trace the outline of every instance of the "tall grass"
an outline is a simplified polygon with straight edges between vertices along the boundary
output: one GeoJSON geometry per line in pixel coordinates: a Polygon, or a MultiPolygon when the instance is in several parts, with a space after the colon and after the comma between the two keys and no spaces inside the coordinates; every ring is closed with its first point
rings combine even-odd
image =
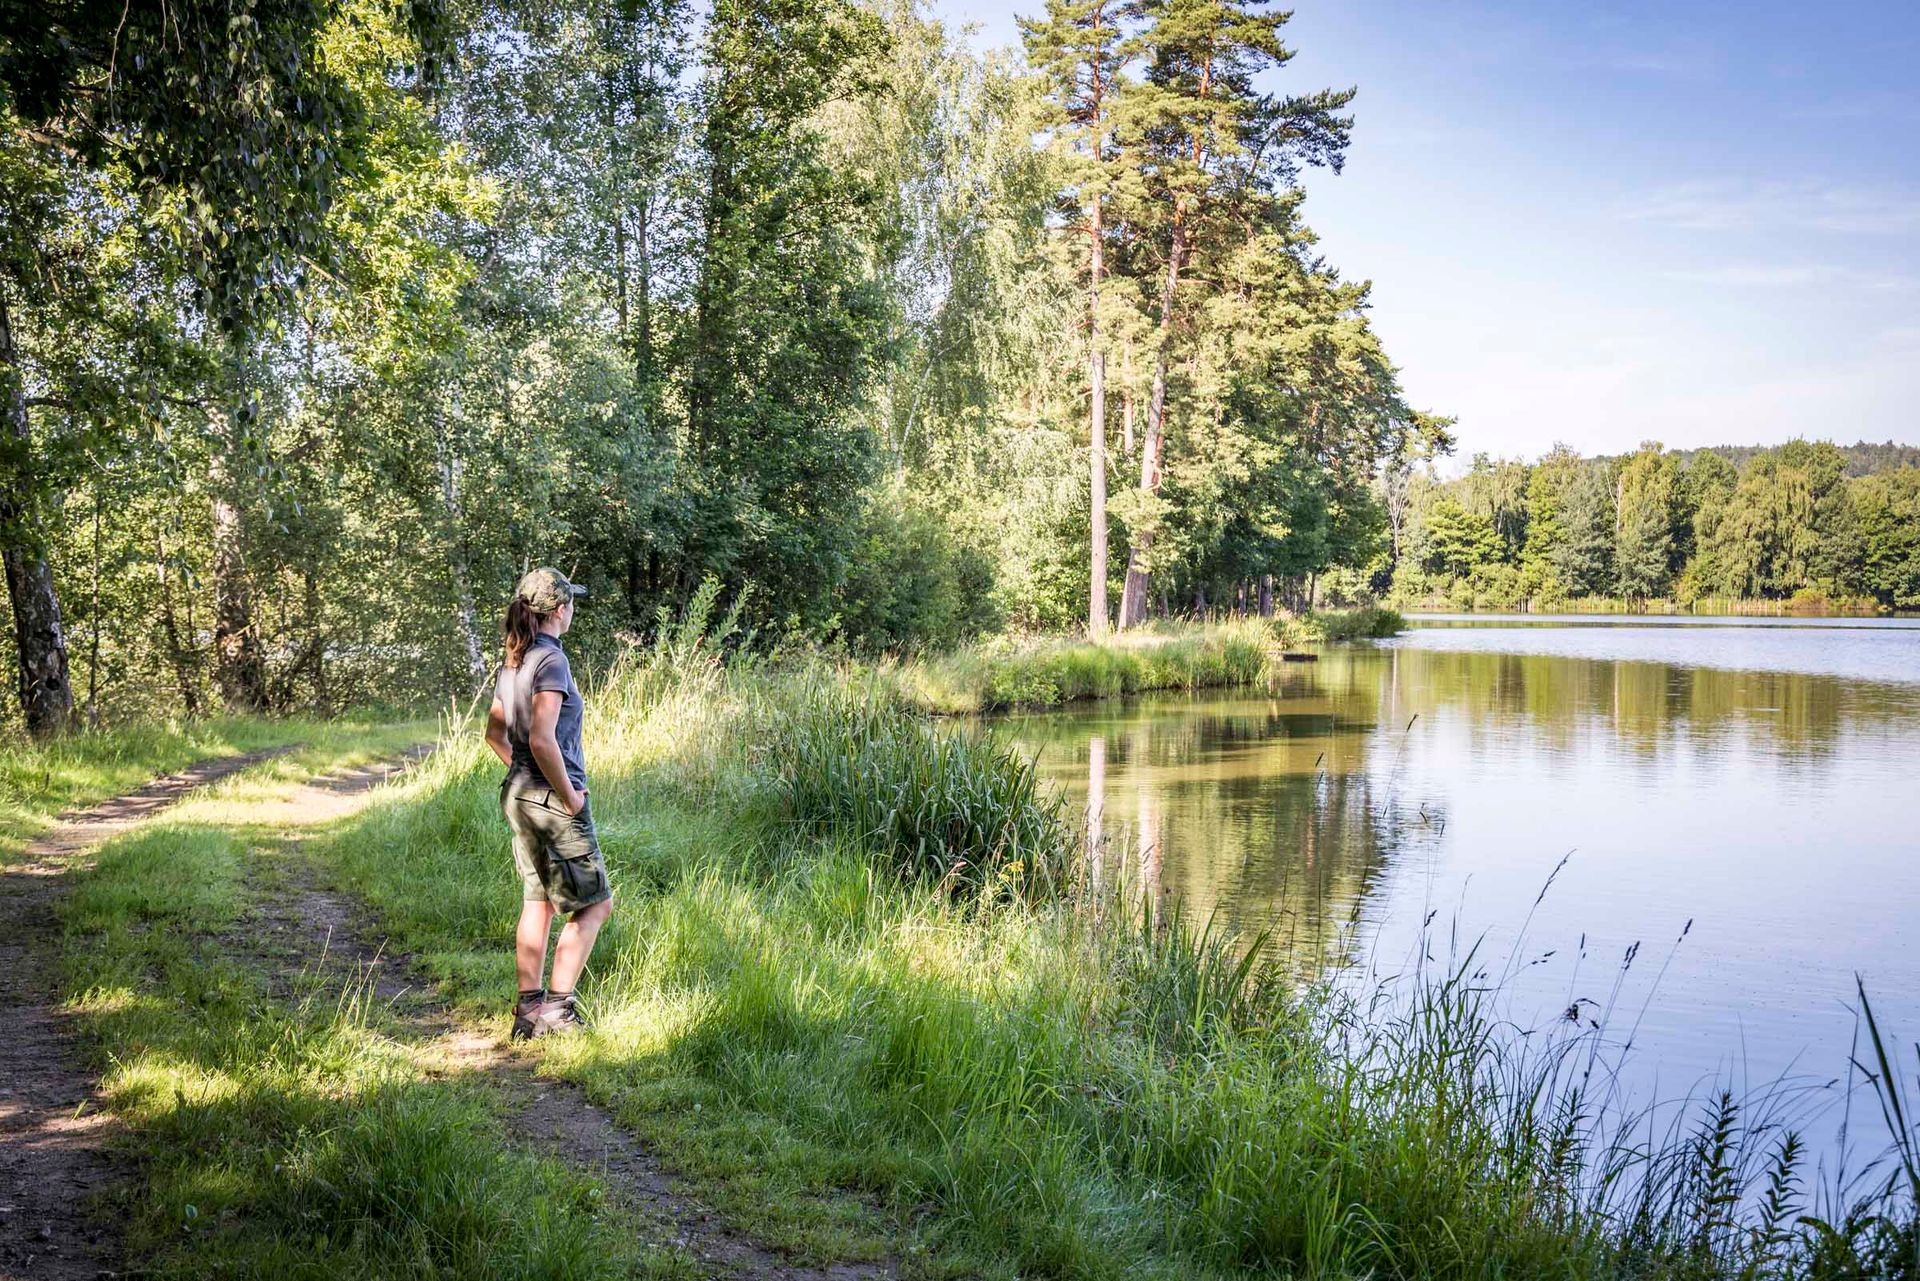
{"type": "Polygon", "coordinates": [[[783,705],[771,720],[768,745],[778,796],[789,819],[822,836],[847,838],[876,853],[902,874],[927,878],[970,894],[999,888],[1027,897],[1064,885],[1071,873],[1072,844],[1060,802],[1043,792],[1033,763],[979,731],[939,727],[878,701],[860,698],[831,682],[783,705]]]}
{"type": "MultiPolygon", "coordinates": [[[[1297,982],[1286,956],[1137,900],[1116,884],[1075,886],[1080,841],[1019,760],[984,736],[930,723],[893,703],[891,678],[726,667],[711,640],[688,634],[678,653],[636,654],[595,697],[586,752],[619,904],[587,985],[602,1030],[547,1060],[692,1169],[711,1172],[720,1202],[770,1231],[809,1232],[822,1191],[852,1183],[926,1224],[939,1244],[992,1273],[1073,1277],[1204,1277],[1267,1273],[1315,1277],[1828,1278],[1916,1275],[1912,1123],[1889,1049],[1873,1075],[1910,1171],[1841,1187],[1814,1184],[1801,1142],[1762,1101],[1710,1096],[1665,1129],[1620,1108],[1595,1075],[1592,1039],[1520,1036],[1500,1018],[1495,993],[1469,964],[1374,990],[1297,982]]],[[[452,986],[496,1015],[510,994],[511,879],[498,822],[485,822],[495,772],[469,748],[452,748],[401,797],[341,840],[333,855],[452,986]]]]}
{"type": "Polygon", "coordinates": [[[929,658],[911,659],[885,671],[905,703],[938,713],[971,713],[1023,707],[1037,707],[1158,690],[1176,690],[1260,684],[1267,678],[1270,637],[1256,621],[1171,632],[1147,631],[1115,635],[1099,641],[1004,638],[929,658]]]}
{"type": "Polygon", "coordinates": [[[1405,619],[1397,610],[1375,605],[1363,605],[1348,610],[1316,610],[1301,614],[1279,612],[1265,622],[1273,644],[1284,650],[1291,650],[1328,643],[1340,643],[1394,636],[1406,628],[1405,619]]]}

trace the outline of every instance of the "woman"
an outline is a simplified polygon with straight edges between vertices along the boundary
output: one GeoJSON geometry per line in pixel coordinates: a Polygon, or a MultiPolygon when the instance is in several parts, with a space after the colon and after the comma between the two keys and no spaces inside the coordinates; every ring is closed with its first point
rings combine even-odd
{"type": "Polygon", "coordinates": [[[525,888],[516,939],[519,997],[513,1011],[512,1038],[518,1040],[588,1027],[575,1000],[575,987],[602,925],[612,915],[611,891],[590,810],[581,742],[583,704],[558,638],[570,628],[576,598],[586,593],[553,568],[534,568],[520,579],[502,625],[504,656],[488,718],[486,741],[509,769],[500,791],[503,813],[513,834],[513,856],[525,888]],[[543,981],[551,922],[556,912],[567,918],[553,951],[551,976],[543,981]]]}

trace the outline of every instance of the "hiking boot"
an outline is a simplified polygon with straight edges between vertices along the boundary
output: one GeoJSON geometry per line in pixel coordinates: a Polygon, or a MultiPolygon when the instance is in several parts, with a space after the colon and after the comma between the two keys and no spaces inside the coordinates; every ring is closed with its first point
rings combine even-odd
{"type": "Polygon", "coordinates": [[[591,1025],[579,1011],[576,996],[543,1001],[532,1018],[534,1030],[531,1035],[536,1037],[541,1036],[572,1033],[591,1029],[591,1025]]]}
{"type": "Polygon", "coordinates": [[[510,1039],[515,1041],[530,1040],[539,1034],[537,1019],[541,1008],[546,1003],[544,993],[530,1000],[524,999],[517,1001],[513,1009],[513,1016],[510,1039]]]}
{"type": "MultiPolygon", "coordinates": [[[[562,997],[557,1001],[541,1001],[528,1016],[528,1030],[521,1041],[529,1041],[535,1037],[549,1037],[570,1031],[587,1031],[592,1026],[581,1012],[577,997],[562,997]]],[[[515,1036],[521,1022],[515,1019],[515,1036]]]]}

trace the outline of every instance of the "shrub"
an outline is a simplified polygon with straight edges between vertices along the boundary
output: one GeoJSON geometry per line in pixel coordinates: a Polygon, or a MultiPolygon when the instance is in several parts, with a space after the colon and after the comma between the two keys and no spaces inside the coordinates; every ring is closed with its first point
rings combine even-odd
{"type": "Polygon", "coordinates": [[[841,631],[854,648],[871,652],[942,648],[962,643],[999,624],[992,565],[979,551],[960,543],[944,525],[917,509],[894,510],[877,501],[867,509],[861,534],[837,597],[841,631]]]}

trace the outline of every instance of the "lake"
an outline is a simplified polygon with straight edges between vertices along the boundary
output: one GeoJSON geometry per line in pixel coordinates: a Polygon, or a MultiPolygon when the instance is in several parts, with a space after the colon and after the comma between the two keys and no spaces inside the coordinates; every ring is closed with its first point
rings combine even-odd
{"type": "Polygon", "coordinates": [[[1522,1026],[1545,1027],[1574,1007],[1633,1045],[1624,1084],[1649,1102],[1729,1079],[1738,1090],[1789,1076],[1803,1083],[1844,1080],[1855,1031],[1855,973],[1864,980],[1882,1024],[1909,1045],[1920,1032],[1920,621],[1428,616],[1393,641],[1327,649],[1318,663],[1285,664],[1270,691],[1150,697],[1005,718],[1006,726],[1100,836],[1096,873],[1138,881],[1249,936],[1268,930],[1305,973],[1402,974],[1427,955],[1442,963],[1476,945],[1478,962],[1506,983],[1510,1013],[1522,1026]]]}

